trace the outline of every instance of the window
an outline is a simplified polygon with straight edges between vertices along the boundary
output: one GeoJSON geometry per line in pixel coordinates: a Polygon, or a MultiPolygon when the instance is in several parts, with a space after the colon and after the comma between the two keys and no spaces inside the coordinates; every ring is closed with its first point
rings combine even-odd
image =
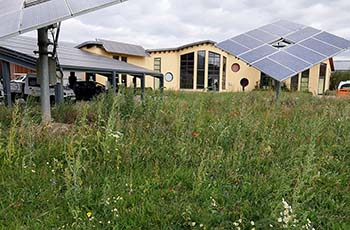
{"type": "Polygon", "coordinates": [[[309,91],[309,80],[310,70],[305,70],[307,71],[302,72],[301,80],[300,91],[309,91]]]}
{"type": "Polygon", "coordinates": [[[222,82],[222,89],[225,90],[226,90],[226,72],[227,62],[227,58],[225,57],[223,57],[223,67],[222,82]]]}
{"type": "Polygon", "coordinates": [[[296,75],[292,77],[291,80],[291,91],[298,91],[299,83],[299,75],[296,75]]]}
{"type": "Polygon", "coordinates": [[[326,76],[327,72],[327,64],[323,63],[321,63],[320,68],[319,78],[318,87],[318,93],[319,95],[323,95],[325,91],[326,76]]]}
{"type": "Polygon", "coordinates": [[[219,91],[220,79],[220,55],[216,53],[210,52],[209,51],[208,70],[208,86],[209,90],[215,91],[219,91]]]}
{"type": "Polygon", "coordinates": [[[340,89],[350,89],[350,84],[345,84],[341,86],[340,89]]]}
{"type": "Polygon", "coordinates": [[[38,78],[34,77],[28,76],[28,85],[34,87],[40,87],[40,84],[38,84],[37,79],[38,78]]]}
{"type": "MultiPolygon", "coordinates": [[[[121,81],[122,85],[124,85],[126,88],[128,80],[127,78],[127,75],[126,74],[122,74],[121,79],[122,83],[121,81]]],[[[127,57],[121,57],[121,61],[123,62],[127,62],[127,57]]]]}
{"type": "Polygon", "coordinates": [[[234,72],[239,72],[240,70],[240,65],[238,63],[234,63],[231,67],[231,70],[234,72]]]}
{"type": "Polygon", "coordinates": [[[249,80],[246,78],[242,78],[240,82],[240,84],[242,87],[243,91],[245,91],[245,89],[249,84],[249,80]]]}
{"type": "Polygon", "coordinates": [[[113,60],[114,59],[119,61],[120,57],[118,56],[113,56],[113,60]]]}
{"type": "Polygon", "coordinates": [[[165,74],[165,79],[168,83],[169,82],[173,81],[174,78],[172,73],[170,72],[169,72],[165,74]]]}
{"type": "Polygon", "coordinates": [[[260,88],[263,89],[269,89],[274,86],[274,82],[275,83],[273,79],[269,76],[262,72],[261,74],[260,83],[260,88]]]}
{"type": "Polygon", "coordinates": [[[190,54],[181,55],[181,59],[180,76],[180,88],[183,89],[193,89],[193,84],[194,66],[194,53],[188,53],[190,54]]]}
{"type": "Polygon", "coordinates": [[[154,58],[154,70],[155,72],[159,72],[160,74],[161,70],[161,58],[154,58]]]}
{"type": "Polygon", "coordinates": [[[204,89],[205,69],[205,58],[206,52],[204,51],[198,51],[197,58],[197,89],[204,89]]]}

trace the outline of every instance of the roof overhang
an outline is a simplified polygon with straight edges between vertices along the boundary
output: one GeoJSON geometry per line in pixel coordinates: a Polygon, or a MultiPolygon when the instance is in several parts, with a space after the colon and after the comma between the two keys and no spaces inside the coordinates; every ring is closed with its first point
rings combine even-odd
{"type": "MultiPolygon", "coordinates": [[[[148,75],[158,78],[163,77],[163,74],[134,65],[94,54],[75,48],[74,45],[67,45],[61,42],[58,49],[58,56],[62,70],[66,71],[88,72],[109,74],[114,72],[120,74],[127,74],[135,76],[148,75]]],[[[36,43],[35,39],[26,37],[22,37],[18,38],[14,38],[3,41],[0,42],[0,60],[6,61],[12,63],[25,67],[29,69],[36,70],[37,56],[33,52],[36,48],[36,43]]]]}

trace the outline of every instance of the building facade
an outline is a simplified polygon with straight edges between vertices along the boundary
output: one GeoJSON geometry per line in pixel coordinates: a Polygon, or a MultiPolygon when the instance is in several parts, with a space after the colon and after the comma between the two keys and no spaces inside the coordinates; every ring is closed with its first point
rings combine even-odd
{"type": "MultiPolygon", "coordinates": [[[[105,42],[87,42],[78,46],[80,49],[103,56],[120,60],[162,73],[165,77],[164,87],[169,90],[200,91],[234,92],[251,91],[257,89],[267,89],[274,88],[275,84],[274,80],[262,72],[227,52],[217,47],[216,43],[212,41],[202,41],[175,48],[144,50],[144,54],[128,52],[134,48],[141,48],[138,46],[103,40],[105,42]],[[111,44],[115,44],[116,49],[110,49],[111,44]],[[128,46],[122,50],[121,46],[128,46]]],[[[284,87],[292,91],[305,91],[313,93],[315,95],[321,95],[329,89],[329,84],[333,66],[332,58],[310,68],[283,82],[284,87]]],[[[134,84],[132,76],[123,75],[118,78],[119,83],[130,87],[134,84]]],[[[155,89],[159,88],[159,83],[158,79],[146,79],[146,87],[155,89]]],[[[107,80],[102,76],[96,77],[101,83],[107,83],[107,80]]]]}

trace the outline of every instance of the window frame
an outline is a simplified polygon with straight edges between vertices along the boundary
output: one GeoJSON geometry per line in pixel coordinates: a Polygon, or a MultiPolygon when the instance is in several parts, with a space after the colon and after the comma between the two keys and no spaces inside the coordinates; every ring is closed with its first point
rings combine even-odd
{"type": "Polygon", "coordinates": [[[301,73],[300,90],[300,91],[305,92],[309,92],[310,80],[310,69],[309,69],[307,70],[306,70],[301,73]]]}
{"type": "Polygon", "coordinates": [[[189,52],[191,53],[187,53],[180,56],[180,89],[193,89],[194,85],[194,81],[195,61],[195,52],[189,52]]]}
{"type": "Polygon", "coordinates": [[[220,91],[220,82],[221,64],[221,55],[217,53],[210,51],[209,50],[208,59],[208,89],[212,91],[220,91]],[[215,80],[217,80],[217,87],[213,87],[215,83],[215,80]],[[214,79],[211,81],[213,81],[211,85],[210,84],[210,79],[214,79]]]}
{"type": "Polygon", "coordinates": [[[201,50],[197,52],[197,83],[196,85],[197,89],[204,89],[205,87],[205,76],[206,64],[205,66],[206,60],[206,52],[205,50],[201,50]]]}
{"type": "Polygon", "coordinates": [[[222,90],[226,90],[227,73],[227,57],[223,56],[222,72],[222,90]]]}

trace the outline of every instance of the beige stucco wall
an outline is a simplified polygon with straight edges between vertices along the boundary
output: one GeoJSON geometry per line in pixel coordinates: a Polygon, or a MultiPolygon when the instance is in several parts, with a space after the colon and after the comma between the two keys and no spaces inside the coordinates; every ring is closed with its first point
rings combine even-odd
{"type": "MultiPolygon", "coordinates": [[[[180,61],[181,55],[187,54],[195,51],[194,83],[193,81],[194,89],[192,90],[196,90],[197,78],[197,51],[206,51],[206,59],[205,66],[208,67],[208,60],[209,52],[213,52],[221,55],[220,84],[220,91],[228,91],[239,92],[243,90],[240,84],[241,79],[246,78],[249,80],[249,84],[245,91],[250,91],[259,86],[261,72],[226,52],[209,43],[201,44],[175,51],[155,51],[150,53],[150,56],[146,57],[139,57],[115,53],[108,53],[103,48],[95,46],[88,48],[85,47],[81,49],[100,55],[112,58],[114,56],[127,57],[128,63],[143,67],[153,71],[154,67],[154,58],[161,58],[161,71],[164,75],[169,72],[173,74],[174,78],[173,82],[164,82],[165,89],[176,90],[180,90],[180,61]],[[226,90],[222,90],[222,70],[223,57],[227,57],[226,82],[226,90]],[[235,63],[240,65],[240,71],[236,72],[236,73],[231,70],[231,66],[235,63]]],[[[309,87],[309,91],[316,95],[318,91],[319,77],[320,64],[313,66],[310,70],[309,87]]],[[[155,87],[157,79],[147,75],[146,80],[146,87],[150,87],[154,88],[155,87]]],[[[326,64],[327,62],[326,90],[328,90],[331,73],[330,63],[327,59],[326,64]]],[[[205,88],[208,88],[208,68],[206,68],[205,75],[205,88]]],[[[128,76],[128,86],[132,86],[132,77],[128,76]]],[[[105,83],[104,79],[99,76],[97,78],[100,83],[105,83]]],[[[290,79],[284,82],[290,88],[290,79]]],[[[299,74],[299,89],[300,91],[301,74],[299,74]]],[[[139,79],[137,85],[140,85],[139,79]]],[[[201,92],[203,89],[199,89],[201,92]]]]}
{"type": "MultiPolygon", "coordinates": [[[[249,78],[250,83],[246,90],[249,91],[254,89],[256,84],[260,79],[260,72],[254,68],[250,67],[244,62],[239,60],[233,56],[211,44],[202,44],[177,51],[153,52],[150,55],[152,60],[149,64],[153,65],[153,59],[160,57],[162,60],[162,68],[161,68],[163,75],[170,71],[174,76],[173,82],[165,82],[165,86],[167,89],[180,90],[180,61],[181,55],[187,54],[195,51],[194,91],[196,90],[197,80],[197,51],[206,51],[206,59],[205,66],[208,66],[209,52],[213,52],[221,55],[220,83],[220,91],[242,91],[242,87],[240,86],[240,82],[242,78],[249,78]],[[227,57],[226,76],[226,90],[222,90],[223,61],[223,57],[227,57]],[[239,72],[235,73],[231,71],[231,67],[233,63],[238,63],[241,68],[239,72]]],[[[206,67],[205,76],[205,88],[209,87],[208,86],[208,70],[206,67]]],[[[153,68],[153,66],[147,66],[147,68],[153,68]]],[[[201,91],[204,89],[198,89],[201,91]]]]}

